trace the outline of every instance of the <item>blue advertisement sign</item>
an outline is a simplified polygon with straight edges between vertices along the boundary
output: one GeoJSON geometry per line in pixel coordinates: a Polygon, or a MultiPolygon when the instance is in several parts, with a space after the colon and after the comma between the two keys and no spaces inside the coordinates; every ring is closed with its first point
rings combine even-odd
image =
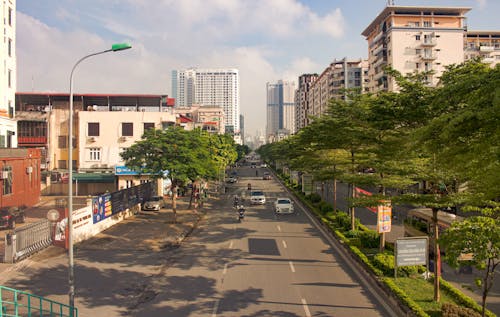
{"type": "Polygon", "coordinates": [[[104,194],[106,195],[101,195],[92,199],[92,206],[93,222],[94,224],[112,215],[113,214],[112,209],[111,198],[111,194],[104,194]]]}

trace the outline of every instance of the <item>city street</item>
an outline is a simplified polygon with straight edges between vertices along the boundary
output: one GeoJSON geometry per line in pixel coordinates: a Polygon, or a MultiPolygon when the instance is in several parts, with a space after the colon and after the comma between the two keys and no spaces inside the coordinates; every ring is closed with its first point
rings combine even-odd
{"type": "MultiPolygon", "coordinates": [[[[168,209],[153,215],[142,215],[117,225],[95,238],[76,246],[75,256],[76,304],[81,316],[322,316],[398,316],[390,310],[386,296],[380,296],[380,290],[372,288],[352,264],[343,257],[327,237],[311,223],[311,219],[296,205],[298,214],[276,217],[272,211],[272,204],[275,198],[287,194],[275,180],[262,180],[262,170],[245,167],[238,170],[239,183],[228,184],[226,194],[205,204],[206,216],[192,234],[179,247],[165,246],[164,241],[172,229],[171,213],[168,209]],[[265,192],[268,202],[264,205],[248,206],[247,183],[265,192]],[[243,197],[247,211],[243,222],[239,223],[232,205],[233,195],[243,197]]],[[[3,283],[10,287],[25,290],[63,302],[67,302],[67,258],[64,253],[46,254],[42,252],[20,265],[18,271],[9,271],[2,275],[3,283]]],[[[187,225],[195,221],[196,214],[185,209],[179,214],[180,223],[187,225]]]]}

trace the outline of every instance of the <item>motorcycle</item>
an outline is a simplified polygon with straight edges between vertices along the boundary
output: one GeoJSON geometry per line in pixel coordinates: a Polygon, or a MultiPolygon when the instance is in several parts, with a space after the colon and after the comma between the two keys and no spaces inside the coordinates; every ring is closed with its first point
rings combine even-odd
{"type": "Polygon", "coordinates": [[[245,211],[245,207],[244,209],[243,205],[239,205],[237,208],[238,214],[238,222],[242,222],[244,218],[245,211]]]}

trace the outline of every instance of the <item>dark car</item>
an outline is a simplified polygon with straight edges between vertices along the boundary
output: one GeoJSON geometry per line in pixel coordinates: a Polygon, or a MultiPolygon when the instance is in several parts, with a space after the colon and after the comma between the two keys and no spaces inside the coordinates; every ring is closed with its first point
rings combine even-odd
{"type": "Polygon", "coordinates": [[[0,228],[8,228],[13,229],[16,227],[16,223],[24,223],[25,221],[25,215],[24,210],[20,209],[17,207],[12,207],[8,208],[2,209],[0,211],[0,228]]]}

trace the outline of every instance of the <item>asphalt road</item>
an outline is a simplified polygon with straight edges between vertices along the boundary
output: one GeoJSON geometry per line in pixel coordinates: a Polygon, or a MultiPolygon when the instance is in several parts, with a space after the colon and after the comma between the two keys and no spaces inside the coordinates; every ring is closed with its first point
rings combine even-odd
{"type": "MultiPolygon", "coordinates": [[[[158,215],[142,215],[115,226],[97,237],[77,246],[75,252],[76,302],[80,316],[159,316],[337,316],[394,316],[378,289],[373,289],[342,255],[323,232],[314,225],[311,218],[297,205],[297,215],[282,215],[277,218],[272,211],[272,204],[277,196],[287,195],[276,180],[262,180],[263,169],[244,167],[238,170],[240,181],[227,187],[226,194],[206,206],[207,212],[197,229],[177,248],[162,248],[153,246],[170,234],[166,211],[158,215]],[[247,185],[249,181],[255,188],[265,190],[268,201],[264,206],[249,206],[247,185]],[[245,220],[239,224],[233,205],[233,194],[242,197],[247,208],[245,220]]],[[[10,287],[26,290],[62,302],[67,301],[67,258],[63,253],[44,258],[35,255],[13,271],[4,272],[2,276],[10,287]]],[[[189,211],[179,214],[179,223],[189,223],[195,215],[189,211]]]]}
{"type": "MultiPolygon", "coordinates": [[[[282,187],[274,180],[262,180],[263,172],[267,169],[243,167],[238,169],[239,183],[228,185],[226,192],[228,199],[216,212],[212,212],[202,232],[191,238],[188,244],[183,246],[182,253],[166,273],[184,293],[192,293],[192,298],[181,300],[172,298],[172,294],[159,294],[155,306],[173,307],[169,317],[182,310],[184,316],[380,316],[390,316],[393,312],[388,312],[372,293],[377,291],[361,284],[359,277],[350,269],[350,264],[343,260],[299,207],[297,215],[282,215],[277,218],[272,211],[272,204],[276,197],[286,195],[282,187]],[[263,189],[269,202],[262,206],[249,206],[247,183],[254,189],[263,189]],[[237,222],[236,213],[231,206],[235,195],[243,198],[247,209],[245,218],[242,223],[237,222]]],[[[144,315],[155,316],[155,309],[150,309],[144,315]]]]}

